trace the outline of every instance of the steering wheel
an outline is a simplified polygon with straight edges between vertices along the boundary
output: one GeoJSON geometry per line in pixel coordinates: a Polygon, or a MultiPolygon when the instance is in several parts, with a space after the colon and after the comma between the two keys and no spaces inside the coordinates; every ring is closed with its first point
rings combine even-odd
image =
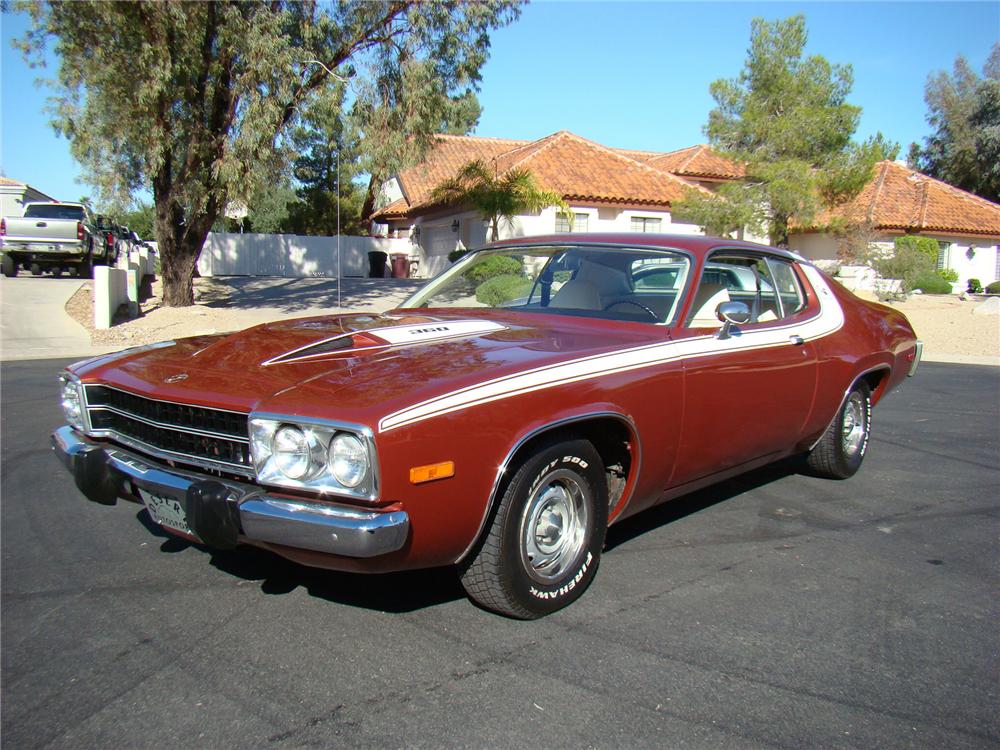
{"type": "Polygon", "coordinates": [[[655,322],[659,322],[659,315],[651,309],[645,305],[634,300],[625,299],[627,300],[619,300],[611,302],[603,308],[603,311],[607,311],[618,305],[632,305],[638,307],[651,316],[655,322]]]}

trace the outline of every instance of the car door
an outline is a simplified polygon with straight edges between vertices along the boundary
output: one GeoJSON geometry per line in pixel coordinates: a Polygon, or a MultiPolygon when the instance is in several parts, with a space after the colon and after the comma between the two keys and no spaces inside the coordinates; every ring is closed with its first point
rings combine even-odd
{"type": "Polygon", "coordinates": [[[812,408],[817,379],[817,355],[806,326],[820,314],[820,304],[790,260],[758,253],[727,250],[713,254],[706,263],[677,337],[684,349],[684,410],[681,444],[671,484],[683,484],[790,448],[799,438],[812,408]],[[714,317],[719,302],[727,300],[745,302],[753,315],[750,323],[736,327],[728,338],[718,337],[722,324],[714,317]]]}

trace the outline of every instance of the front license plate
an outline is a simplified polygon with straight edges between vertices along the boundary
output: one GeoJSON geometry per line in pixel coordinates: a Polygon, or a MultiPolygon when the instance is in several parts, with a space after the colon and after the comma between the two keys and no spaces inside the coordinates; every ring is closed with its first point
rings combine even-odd
{"type": "Polygon", "coordinates": [[[163,526],[171,528],[189,535],[194,536],[193,532],[187,523],[185,510],[180,501],[172,497],[157,495],[142,489],[138,488],[139,493],[150,514],[156,522],[163,526]]]}

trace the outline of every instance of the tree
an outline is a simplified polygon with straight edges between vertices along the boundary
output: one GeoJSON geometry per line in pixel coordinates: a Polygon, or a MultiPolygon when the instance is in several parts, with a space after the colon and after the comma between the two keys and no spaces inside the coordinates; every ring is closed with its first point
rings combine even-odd
{"type": "Polygon", "coordinates": [[[773,245],[786,246],[790,223],[810,224],[823,208],[845,201],[860,191],[871,177],[876,161],[893,156],[897,148],[878,135],[861,144],[852,143],[861,109],[846,102],[853,80],[850,65],[832,65],[821,56],[803,57],[807,34],[804,16],[799,15],[771,23],[759,18],[752,21],[751,44],[743,71],[734,79],[718,79],[710,85],[711,94],[717,105],[710,113],[706,133],[713,148],[747,166],[748,179],[723,185],[715,197],[693,194],[675,207],[675,212],[713,230],[733,231],[747,226],[767,232],[773,245]]]}
{"type": "Polygon", "coordinates": [[[478,158],[465,164],[455,177],[443,181],[433,189],[432,198],[435,202],[470,206],[479,212],[490,228],[492,241],[499,240],[499,226],[501,221],[511,223],[516,215],[525,211],[538,210],[555,205],[566,211],[562,195],[540,188],[531,172],[522,168],[516,168],[500,173],[485,161],[478,158]]]}
{"type": "Polygon", "coordinates": [[[928,107],[927,121],[935,131],[924,139],[924,145],[911,144],[908,160],[913,168],[994,202],[1000,202],[1000,43],[996,43],[983,69],[983,77],[977,76],[963,56],[957,57],[951,74],[941,71],[928,77],[925,89],[925,101],[928,107]]]}
{"type": "Polygon", "coordinates": [[[518,17],[519,0],[420,3],[415,0],[349,0],[329,5],[312,2],[219,0],[201,3],[44,3],[39,0],[19,4],[30,11],[34,24],[21,46],[40,65],[46,40],[54,38],[61,61],[54,123],[71,143],[72,152],[105,198],[127,199],[139,188],[152,186],[164,284],[164,303],[169,306],[193,305],[192,276],[207,233],[231,201],[248,204],[256,189],[275,182],[291,162],[287,136],[310,106],[330,96],[331,82],[352,80],[352,112],[362,131],[366,163],[373,173],[385,173],[420,154],[442,123],[468,108],[468,93],[475,89],[489,49],[489,31],[518,17]]]}

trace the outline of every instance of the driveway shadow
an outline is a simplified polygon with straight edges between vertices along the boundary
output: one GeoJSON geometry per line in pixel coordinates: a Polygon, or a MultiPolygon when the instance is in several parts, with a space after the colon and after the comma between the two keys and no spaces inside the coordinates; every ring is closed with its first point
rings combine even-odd
{"type": "Polygon", "coordinates": [[[192,543],[166,532],[150,518],[143,508],[137,515],[138,520],[155,536],[163,540],[160,549],[162,553],[173,554],[189,549],[195,549],[209,556],[211,565],[224,573],[249,581],[260,582],[260,590],[265,594],[278,596],[288,594],[302,587],[313,597],[335,603],[388,613],[406,613],[466,598],[455,571],[450,567],[382,574],[343,573],[304,566],[285,559],[269,551],[247,545],[231,550],[219,550],[192,543]]]}
{"type": "Polygon", "coordinates": [[[427,280],[395,279],[391,278],[377,279],[346,278],[339,284],[336,278],[297,278],[293,279],[262,277],[212,277],[198,282],[199,304],[212,308],[246,310],[264,308],[276,309],[286,313],[316,312],[374,307],[385,310],[395,307],[423,285],[427,280]],[[341,305],[338,309],[338,285],[341,305]]]}

